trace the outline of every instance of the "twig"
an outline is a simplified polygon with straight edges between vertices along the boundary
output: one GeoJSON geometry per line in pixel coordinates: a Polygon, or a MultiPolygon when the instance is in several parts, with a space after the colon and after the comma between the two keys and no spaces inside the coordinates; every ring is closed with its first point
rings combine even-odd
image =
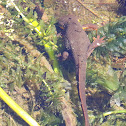
{"type": "Polygon", "coordinates": [[[89,11],[94,15],[99,18],[101,18],[99,16],[90,9],[85,6],[84,3],[83,3],[79,0],[77,0],[85,9],[89,11]]]}
{"type": "Polygon", "coordinates": [[[65,121],[66,126],[76,126],[77,124],[77,122],[76,117],[74,113],[71,105],[70,102],[69,102],[63,97],[61,97],[60,100],[62,104],[62,108],[61,113],[62,111],[63,118],[65,121]]]}

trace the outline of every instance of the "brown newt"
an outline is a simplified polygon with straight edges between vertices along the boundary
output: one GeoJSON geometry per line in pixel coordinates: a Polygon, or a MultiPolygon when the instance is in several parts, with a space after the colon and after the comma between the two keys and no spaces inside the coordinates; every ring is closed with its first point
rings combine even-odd
{"type": "Polygon", "coordinates": [[[95,48],[100,45],[100,44],[104,42],[103,39],[105,38],[100,38],[100,36],[97,37],[91,45],[89,38],[87,36],[86,32],[82,29],[82,25],[80,24],[75,16],[71,15],[66,15],[68,16],[61,17],[58,22],[61,27],[62,25],[62,29],[63,27],[62,33],[65,39],[65,43],[67,50],[72,50],[73,56],[75,61],[76,69],[76,76],[79,83],[79,93],[82,106],[83,113],[85,118],[85,126],[89,126],[89,119],[87,111],[86,98],[85,90],[86,72],[86,65],[87,59],[94,49],[95,48]]]}

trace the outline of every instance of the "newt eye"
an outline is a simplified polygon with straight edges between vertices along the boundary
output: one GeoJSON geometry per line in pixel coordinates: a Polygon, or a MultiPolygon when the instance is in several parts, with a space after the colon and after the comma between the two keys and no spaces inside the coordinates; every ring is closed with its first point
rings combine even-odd
{"type": "Polygon", "coordinates": [[[64,25],[62,26],[63,25],[59,26],[62,30],[64,29],[64,25]]]}

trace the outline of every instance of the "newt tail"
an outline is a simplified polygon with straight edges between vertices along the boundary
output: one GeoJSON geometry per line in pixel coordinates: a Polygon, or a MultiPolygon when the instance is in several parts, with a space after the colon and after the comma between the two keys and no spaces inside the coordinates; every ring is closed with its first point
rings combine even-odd
{"type": "Polygon", "coordinates": [[[79,80],[78,78],[79,82],[79,93],[82,106],[84,116],[85,120],[85,126],[90,126],[89,121],[88,112],[87,111],[86,96],[85,91],[86,93],[85,89],[86,75],[86,61],[82,62],[80,62],[79,67],[79,78],[78,76],[79,80]]]}

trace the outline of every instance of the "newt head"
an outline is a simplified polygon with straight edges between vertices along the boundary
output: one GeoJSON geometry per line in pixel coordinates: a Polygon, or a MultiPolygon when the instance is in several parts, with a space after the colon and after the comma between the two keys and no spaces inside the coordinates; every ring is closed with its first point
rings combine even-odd
{"type": "Polygon", "coordinates": [[[64,27],[70,23],[74,21],[77,22],[78,22],[76,16],[72,15],[66,15],[68,16],[64,16],[60,18],[59,19],[58,21],[59,25],[64,27]]]}
{"type": "Polygon", "coordinates": [[[57,33],[61,33],[61,35],[64,35],[66,30],[68,26],[73,20],[74,17],[74,21],[76,19],[75,16],[71,15],[66,15],[68,16],[64,16],[59,18],[57,23],[55,24],[57,32],[57,33]]]}

